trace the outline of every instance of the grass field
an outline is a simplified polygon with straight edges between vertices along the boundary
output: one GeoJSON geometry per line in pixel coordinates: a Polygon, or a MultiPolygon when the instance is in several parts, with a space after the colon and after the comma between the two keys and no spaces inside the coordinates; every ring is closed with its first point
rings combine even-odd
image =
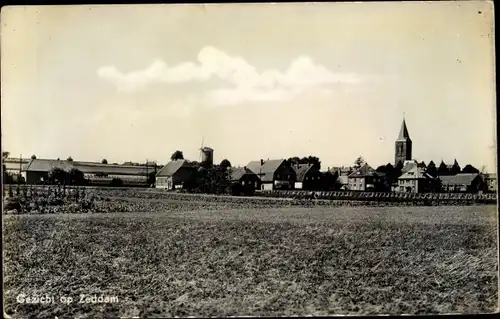
{"type": "Polygon", "coordinates": [[[498,298],[497,214],[495,206],[470,206],[466,207],[336,207],[245,209],[240,208],[175,210],[150,213],[69,214],[51,215],[20,215],[4,216],[4,288],[6,313],[16,318],[55,317],[149,316],[281,316],[285,315],[469,313],[490,312],[496,310],[498,298]],[[23,293],[27,295],[51,295],[56,299],[54,304],[19,304],[15,297],[23,293]],[[105,304],[79,303],[79,294],[117,296],[118,302],[105,304]],[[58,302],[59,296],[72,296],[74,300],[70,305],[58,302]]]}

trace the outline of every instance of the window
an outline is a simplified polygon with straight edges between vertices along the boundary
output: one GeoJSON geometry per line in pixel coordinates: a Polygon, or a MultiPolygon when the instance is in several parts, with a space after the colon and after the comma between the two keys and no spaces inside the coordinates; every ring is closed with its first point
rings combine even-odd
{"type": "Polygon", "coordinates": [[[241,185],[242,183],[242,186],[245,186],[245,181],[242,181],[241,185]]]}
{"type": "Polygon", "coordinates": [[[305,180],[308,180],[309,178],[310,177],[305,177],[305,180]]]}

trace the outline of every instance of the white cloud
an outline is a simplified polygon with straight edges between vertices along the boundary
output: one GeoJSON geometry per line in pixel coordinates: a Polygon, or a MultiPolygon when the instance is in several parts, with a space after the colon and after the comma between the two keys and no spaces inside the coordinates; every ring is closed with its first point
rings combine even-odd
{"type": "Polygon", "coordinates": [[[250,101],[256,102],[263,101],[280,101],[292,99],[303,92],[318,87],[323,94],[328,90],[328,85],[337,84],[356,84],[367,81],[379,80],[375,77],[355,74],[335,73],[320,65],[314,63],[310,57],[301,56],[291,61],[290,65],[284,72],[274,69],[265,70],[259,73],[256,68],[241,57],[233,57],[220,50],[210,46],[202,49],[199,53],[197,62],[186,62],[171,66],[160,60],[156,60],[146,69],[124,74],[114,66],[101,67],[97,72],[98,76],[112,83],[121,91],[134,91],[142,89],[152,83],[185,83],[193,81],[205,82],[215,77],[227,82],[233,87],[216,89],[207,94],[214,104],[227,105],[250,101]]]}

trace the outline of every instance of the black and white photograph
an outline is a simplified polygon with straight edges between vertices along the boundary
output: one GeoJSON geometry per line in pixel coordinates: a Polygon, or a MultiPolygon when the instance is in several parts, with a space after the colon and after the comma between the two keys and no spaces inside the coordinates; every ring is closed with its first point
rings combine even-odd
{"type": "Polygon", "coordinates": [[[3,314],[4,318],[123,318],[250,317],[485,314],[499,312],[496,93],[493,1],[393,1],[387,2],[249,3],[5,6],[0,9],[1,101],[3,314]]]}

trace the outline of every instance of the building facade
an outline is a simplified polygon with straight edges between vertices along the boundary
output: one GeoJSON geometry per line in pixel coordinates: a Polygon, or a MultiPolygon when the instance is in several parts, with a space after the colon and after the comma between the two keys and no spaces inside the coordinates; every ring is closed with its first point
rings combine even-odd
{"type": "Polygon", "coordinates": [[[406,163],[403,170],[403,174],[398,178],[397,182],[397,186],[395,191],[402,192],[423,193],[436,191],[438,183],[437,179],[426,173],[426,168],[415,161],[410,163],[406,163]]]}
{"type": "Polygon", "coordinates": [[[198,167],[183,159],[184,160],[177,160],[171,161],[167,164],[157,173],[156,178],[156,188],[160,188],[170,190],[183,188],[185,182],[187,182],[198,171],[198,167]]]}
{"type": "Polygon", "coordinates": [[[385,179],[385,174],[378,172],[371,167],[367,164],[365,164],[359,168],[349,175],[348,180],[348,189],[356,191],[379,191],[386,190],[387,185],[385,179]]]}
{"type": "Polygon", "coordinates": [[[272,160],[251,161],[246,167],[259,176],[261,183],[261,190],[294,189],[294,185],[296,180],[296,175],[295,171],[287,161],[283,159],[278,159],[272,160]]]}
{"type": "Polygon", "coordinates": [[[255,190],[260,189],[260,185],[261,183],[259,177],[249,169],[246,167],[238,167],[234,168],[229,168],[230,172],[231,190],[232,195],[251,195],[255,193],[255,190]]]}
{"type": "Polygon", "coordinates": [[[446,176],[439,176],[441,183],[441,190],[444,192],[467,193],[477,193],[487,191],[487,185],[483,178],[480,174],[476,173],[461,173],[456,175],[446,176]]]}
{"type": "Polygon", "coordinates": [[[293,164],[292,167],[296,174],[296,180],[294,186],[295,189],[310,190],[321,190],[323,187],[323,174],[315,167],[311,164],[293,164]]]}

